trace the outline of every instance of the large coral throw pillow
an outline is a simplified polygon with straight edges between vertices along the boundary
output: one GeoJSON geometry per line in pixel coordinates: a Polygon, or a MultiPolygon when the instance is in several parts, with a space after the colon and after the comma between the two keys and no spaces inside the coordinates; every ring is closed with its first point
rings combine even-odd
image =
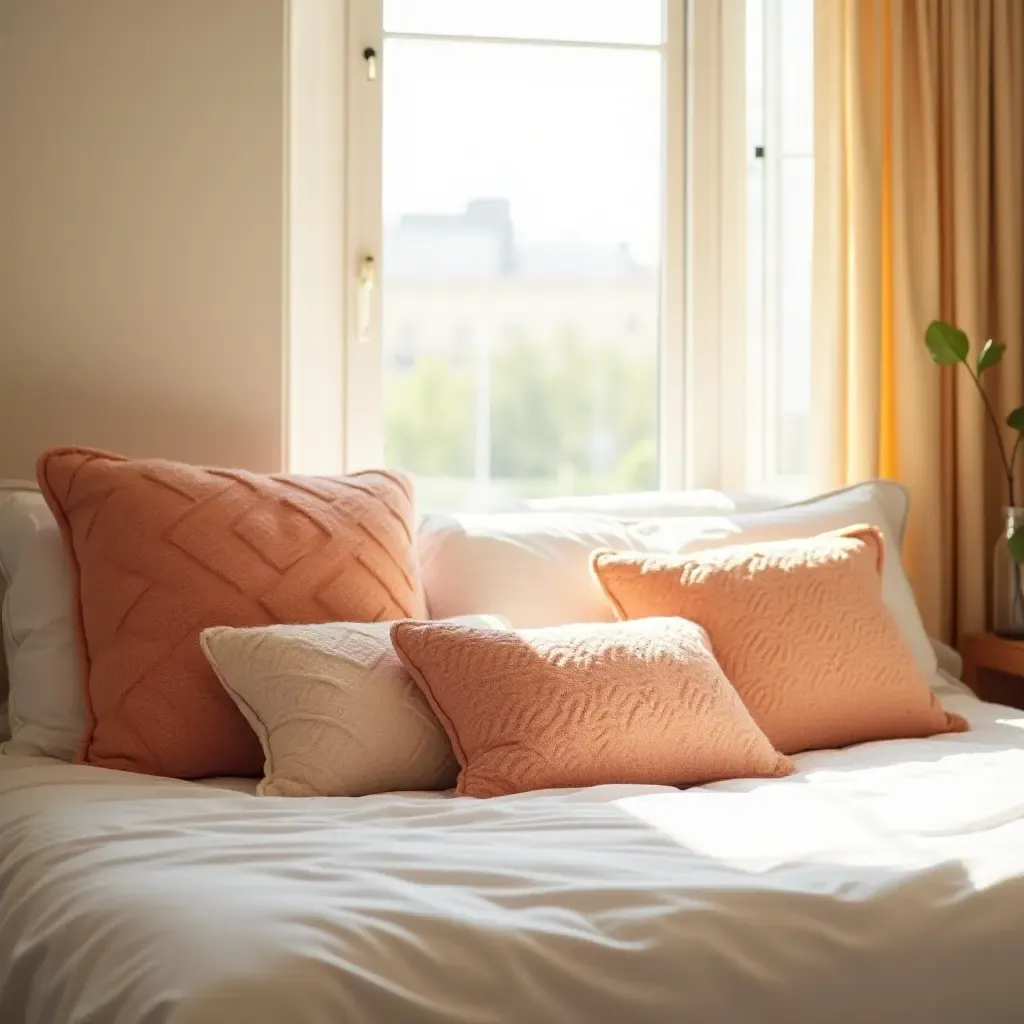
{"type": "Polygon", "coordinates": [[[259,475],[237,470],[203,468],[153,459],[133,460],[86,448],[60,448],[46,452],[38,462],[38,480],[61,529],[73,574],[78,637],[83,657],[88,724],[75,760],[99,766],[181,778],[262,774],[263,758],[259,741],[206,662],[199,644],[200,631],[213,625],[247,627],[281,623],[386,620],[425,613],[414,546],[414,509],[410,483],[399,475],[373,471],[342,477],[259,475]]]}
{"type": "Polygon", "coordinates": [[[648,619],[636,622],[579,624],[508,632],[442,622],[397,622],[390,631],[394,648],[445,729],[461,768],[456,791],[467,796],[488,797],[540,789],[613,783],[694,784],[742,776],[779,777],[792,772],[791,762],[774,750],[720,670],[699,625],[679,619],[648,619]]]}
{"type": "Polygon", "coordinates": [[[683,555],[596,552],[593,558],[594,572],[621,619],[678,614],[706,628],[715,656],[754,718],[777,749],[785,753],[837,747],[865,741],[924,736],[967,729],[962,717],[944,712],[882,598],[883,539],[877,527],[859,527],[806,539],[752,544],[683,555]]]}

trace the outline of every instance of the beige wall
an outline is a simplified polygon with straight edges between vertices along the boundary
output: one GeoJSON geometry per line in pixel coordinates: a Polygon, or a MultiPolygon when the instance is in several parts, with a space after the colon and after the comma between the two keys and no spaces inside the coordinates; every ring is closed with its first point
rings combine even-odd
{"type": "Polygon", "coordinates": [[[342,395],[344,382],[343,342],[345,311],[341,284],[345,275],[343,226],[345,210],[344,113],[346,94],[346,4],[341,0],[294,0],[290,3],[288,118],[288,330],[289,346],[287,394],[288,421],[286,462],[294,472],[335,473],[343,463],[342,395]]]}
{"type": "Polygon", "coordinates": [[[287,0],[0,0],[0,477],[30,475],[38,451],[52,444],[73,443],[203,462],[272,469],[285,462],[286,345],[288,310],[286,288],[287,0]]]}

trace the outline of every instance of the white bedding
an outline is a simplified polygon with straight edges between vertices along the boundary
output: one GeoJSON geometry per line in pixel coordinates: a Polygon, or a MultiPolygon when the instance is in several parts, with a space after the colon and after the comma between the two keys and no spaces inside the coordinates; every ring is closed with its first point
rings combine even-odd
{"type": "Polygon", "coordinates": [[[259,799],[216,783],[199,786],[31,759],[0,758],[0,1021],[4,1024],[339,1024],[343,1022],[503,1021],[872,1022],[1019,1021],[1024,1008],[1024,715],[963,696],[948,696],[944,703],[971,719],[973,732],[923,741],[891,742],[801,756],[799,774],[788,779],[721,784],[683,792],[657,787],[605,787],[478,801],[434,794],[303,800],[259,799]]]}

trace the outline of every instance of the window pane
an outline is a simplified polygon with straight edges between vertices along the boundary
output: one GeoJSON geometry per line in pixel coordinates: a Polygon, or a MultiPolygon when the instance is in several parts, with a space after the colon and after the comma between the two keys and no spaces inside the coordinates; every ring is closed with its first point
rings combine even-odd
{"type": "Polygon", "coordinates": [[[780,4],[781,90],[782,151],[787,155],[810,155],[813,151],[813,120],[814,0],[785,0],[780,4]]]}
{"type": "Polygon", "coordinates": [[[443,35],[465,35],[528,39],[646,44],[660,44],[663,36],[663,0],[384,0],[384,27],[386,32],[443,35]]]}
{"type": "Polygon", "coordinates": [[[656,488],[661,194],[661,55],[651,51],[603,50],[393,39],[385,43],[383,336],[387,458],[418,475],[422,506],[437,509],[469,508],[518,498],[656,488]]]}
{"type": "MultiPolygon", "coordinates": [[[[768,376],[766,367],[765,306],[766,209],[765,110],[765,63],[764,0],[747,0],[746,15],[746,55],[747,225],[747,339],[748,373],[754,381],[765,381],[768,376]]],[[[760,437],[764,432],[762,403],[750,403],[747,412],[750,433],[760,437]]],[[[756,488],[761,482],[763,453],[752,444],[747,454],[747,464],[756,469],[750,484],[756,488]]]]}
{"type": "Polygon", "coordinates": [[[747,135],[750,151],[747,188],[748,220],[747,230],[748,371],[752,385],[748,462],[751,487],[798,495],[809,486],[810,460],[811,332],[814,157],[813,120],[813,0],[746,0],[747,59],[746,64],[747,135]],[[764,146],[762,158],[755,157],[756,146],[764,146]]]}
{"type": "Polygon", "coordinates": [[[778,382],[775,467],[780,476],[809,479],[810,463],[811,330],[814,186],[814,119],[813,115],[814,69],[814,0],[786,0],[779,4],[779,54],[781,146],[778,168],[779,192],[779,241],[780,265],[778,269],[779,351],[780,378],[778,382]]]}
{"type": "Polygon", "coordinates": [[[780,269],[781,310],[780,375],[778,400],[777,471],[784,476],[804,476],[810,472],[809,427],[811,384],[811,314],[814,166],[810,157],[785,158],[781,166],[782,213],[780,223],[783,259],[780,269]]]}

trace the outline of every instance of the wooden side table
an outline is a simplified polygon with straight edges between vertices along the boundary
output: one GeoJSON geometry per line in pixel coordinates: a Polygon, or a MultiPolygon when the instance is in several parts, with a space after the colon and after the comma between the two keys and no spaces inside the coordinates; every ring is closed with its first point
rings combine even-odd
{"type": "Polygon", "coordinates": [[[1024,641],[1009,640],[992,634],[976,634],[965,637],[960,648],[964,663],[964,681],[978,697],[984,700],[1024,710],[1024,641]]]}

